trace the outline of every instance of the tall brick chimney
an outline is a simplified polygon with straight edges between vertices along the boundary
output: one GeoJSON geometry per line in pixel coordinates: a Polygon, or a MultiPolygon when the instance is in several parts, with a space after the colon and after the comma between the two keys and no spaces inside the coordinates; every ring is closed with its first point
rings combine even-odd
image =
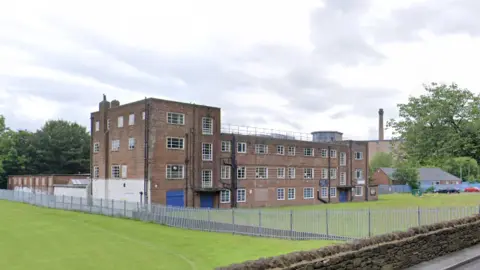
{"type": "Polygon", "coordinates": [[[379,140],[384,140],[384,122],[383,115],[384,117],[384,112],[382,108],[380,108],[378,112],[379,117],[378,132],[379,140]]]}

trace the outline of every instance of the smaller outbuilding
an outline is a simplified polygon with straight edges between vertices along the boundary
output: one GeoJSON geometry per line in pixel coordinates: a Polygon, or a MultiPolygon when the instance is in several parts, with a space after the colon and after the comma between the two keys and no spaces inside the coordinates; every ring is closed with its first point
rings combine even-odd
{"type": "MultiPolygon", "coordinates": [[[[441,185],[452,185],[461,184],[462,180],[456,176],[449,173],[439,168],[419,168],[419,181],[422,186],[441,185]]],[[[394,168],[379,168],[373,175],[372,177],[376,184],[381,185],[401,185],[394,179],[393,175],[396,169],[394,168]]]]}

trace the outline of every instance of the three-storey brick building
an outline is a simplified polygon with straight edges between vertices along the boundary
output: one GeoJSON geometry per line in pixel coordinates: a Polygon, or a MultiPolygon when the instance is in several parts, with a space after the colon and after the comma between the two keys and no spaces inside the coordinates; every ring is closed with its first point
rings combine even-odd
{"type": "Polygon", "coordinates": [[[122,105],[117,101],[108,102],[105,97],[99,106],[99,111],[91,114],[93,196],[108,199],[151,202],[176,206],[201,207],[251,207],[293,205],[372,200],[377,200],[376,186],[368,186],[368,148],[366,143],[349,141],[315,142],[310,139],[282,135],[271,132],[245,132],[228,128],[222,130],[220,108],[150,98],[140,101],[122,105]]]}

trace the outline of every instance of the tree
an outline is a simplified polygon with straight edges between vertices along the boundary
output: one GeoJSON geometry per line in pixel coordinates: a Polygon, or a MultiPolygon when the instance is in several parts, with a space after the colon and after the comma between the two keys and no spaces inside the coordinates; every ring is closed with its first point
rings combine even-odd
{"type": "Polygon", "coordinates": [[[474,159],[469,157],[457,157],[453,158],[447,159],[441,167],[446,171],[460,178],[465,181],[473,182],[480,179],[478,162],[474,159]]]}
{"type": "Polygon", "coordinates": [[[449,85],[432,83],[424,86],[426,94],[416,97],[410,97],[406,104],[398,104],[400,118],[396,120],[390,120],[387,126],[393,129],[394,137],[402,140],[401,149],[409,159],[418,161],[421,166],[428,164],[438,164],[449,158],[456,157],[470,157],[480,162],[480,95],[475,94],[467,89],[461,89],[455,84],[449,85]]]}
{"type": "Polygon", "coordinates": [[[402,163],[400,163],[397,167],[392,176],[393,179],[401,184],[405,184],[409,185],[412,189],[419,189],[420,187],[419,177],[419,173],[418,169],[414,164],[406,162],[402,163]]]}
{"type": "Polygon", "coordinates": [[[393,156],[391,153],[379,152],[372,157],[372,158],[369,164],[369,181],[372,182],[374,181],[373,176],[376,171],[380,168],[385,167],[393,167],[393,156]]]}

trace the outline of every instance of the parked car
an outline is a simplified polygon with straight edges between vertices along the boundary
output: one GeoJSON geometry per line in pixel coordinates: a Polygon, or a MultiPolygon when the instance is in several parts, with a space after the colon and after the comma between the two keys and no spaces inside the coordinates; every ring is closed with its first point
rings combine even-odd
{"type": "Polygon", "coordinates": [[[436,190],[436,193],[444,193],[448,194],[453,193],[460,193],[460,190],[457,188],[442,188],[444,189],[440,189],[436,190]]]}
{"type": "Polygon", "coordinates": [[[476,187],[469,187],[465,188],[464,192],[480,192],[480,188],[476,187]]]}

